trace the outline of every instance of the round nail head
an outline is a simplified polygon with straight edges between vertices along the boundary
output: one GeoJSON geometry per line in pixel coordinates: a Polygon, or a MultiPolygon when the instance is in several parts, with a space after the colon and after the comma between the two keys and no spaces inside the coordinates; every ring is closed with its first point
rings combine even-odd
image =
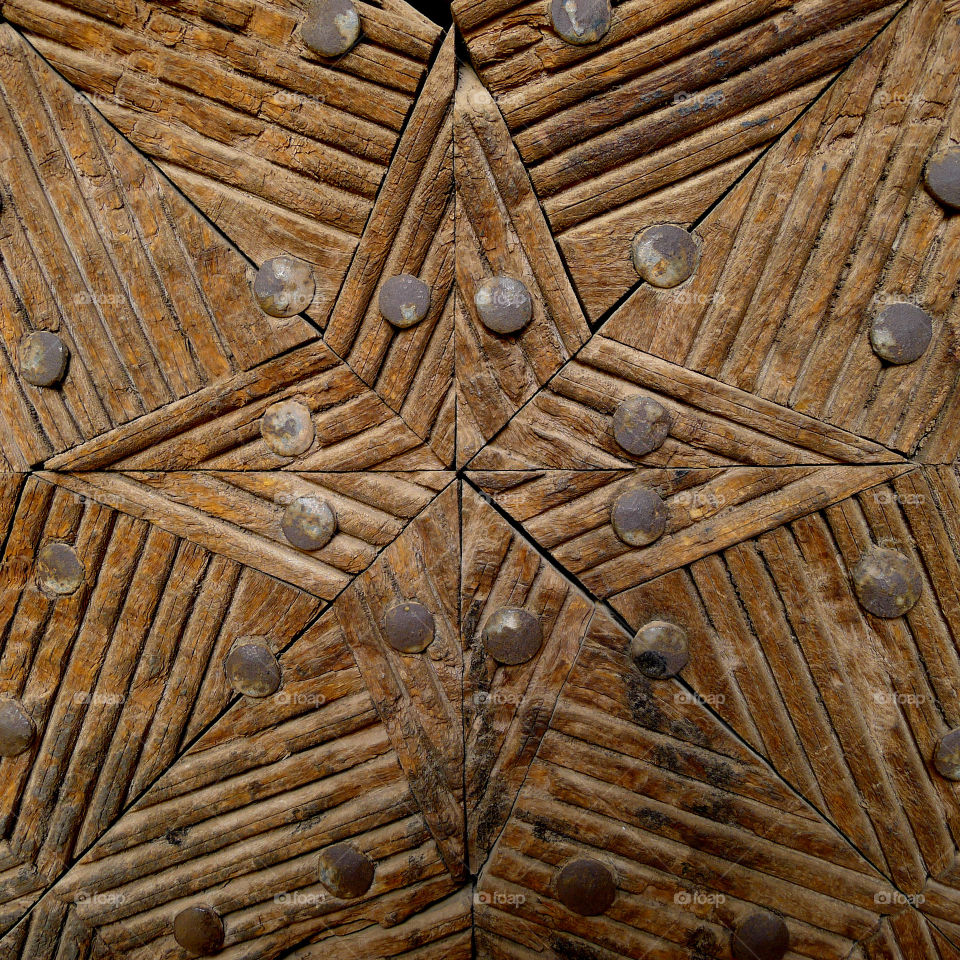
{"type": "Polygon", "coordinates": [[[38,552],[36,559],[37,580],[40,586],[48,592],[60,595],[67,595],[75,592],[84,580],[85,570],[72,546],[64,542],[54,541],[43,545],[38,552]]]}
{"type": "Polygon", "coordinates": [[[672,423],[671,415],[659,402],[652,398],[641,395],[636,395],[626,399],[619,404],[613,416],[613,430],[615,439],[621,448],[635,456],[642,456],[659,448],[664,442],[669,433],[672,423]]]}
{"type": "Polygon", "coordinates": [[[31,718],[18,700],[11,699],[0,702],[0,756],[7,757],[17,756],[25,752],[33,743],[35,735],[35,726],[31,718]]]}
{"type": "Polygon", "coordinates": [[[747,916],[737,927],[731,940],[731,952],[735,960],[781,960],[789,948],[789,932],[783,919],[776,915],[764,912],[757,912],[747,916]]]}
{"type": "Polygon", "coordinates": [[[570,910],[584,916],[593,916],[603,914],[612,904],[616,896],[616,880],[611,870],[599,861],[588,858],[581,858],[566,864],[559,873],[556,885],[559,900],[570,910]]]}
{"type": "Polygon", "coordinates": [[[294,499],[285,510],[281,524],[284,535],[290,544],[302,550],[317,550],[327,545],[337,531],[337,521],[333,510],[325,500],[310,495],[294,499]]]}
{"type": "Polygon", "coordinates": [[[215,910],[208,906],[199,905],[185,908],[177,914],[174,920],[174,938],[179,945],[192,954],[202,956],[214,955],[222,948],[224,941],[224,928],[221,918],[215,910]]]}
{"type": "Polygon", "coordinates": [[[960,727],[948,732],[938,743],[934,756],[934,764],[936,769],[941,776],[952,781],[960,781],[960,727]]]}
{"type": "Polygon", "coordinates": [[[416,601],[405,601],[389,607],[384,616],[384,634],[391,647],[402,653],[422,653],[434,639],[435,631],[434,617],[427,607],[416,601]]]}
{"type": "Polygon", "coordinates": [[[631,657],[641,671],[652,678],[663,678],[675,676],[685,667],[689,659],[689,648],[686,632],[676,624],[661,620],[654,620],[642,626],[632,641],[630,649],[631,657]]]}
{"type": "Polygon", "coordinates": [[[542,631],[539,619],[529,612],[521,608],[506,607],[496,610],[488,620],[483,631],[483,642],[486,652],[499,663],[512,666],[527,662],[539,651],[542,641],[542,631]]]}
{"type": "Polygon", "coordinates": [[[263,642],[240,642],[233,647],[225,660],[225,671],[228,681],[236,692],[251,697],[260,698],[272,695],[280,687],[281,673],[277,658],[269,647],[263,642]]]}
{"type": "Polygon", "coordinates": [[[281,256],[264,262],[257,273],[253,286],[253,293],[261,309],[267,314],[274,317],[288,317],[301,313],[311,305],[315,291],[315,281],[311,266],[302,260],[288,256],[281,256]]]}
{"type": "Polygon", "coordinates": [[[267,446],[279,456],[288,457],[298,456],[309,449],[315,439],[315,429],[309,408],[302,402],[291,398],[270,405],[266,410],[261,420],[261,434],[267,446]]]}
{"type": "Polygon", "coordinates": [[[610,0],[552,0],[550,7],[551,20],[554,30],[570,44],[585,45],[596,43],[609,31],[612,17],[612,9],[610,0]]]}
{"type": "Polygon", "coordinates": [[[303,41],[310,50],[323,57],[332,58],[341,56],[353,47],[360,35],[360,18],[356,7],[352,0],[314,0],[308,5],[307,18],[302,29],[303,41]]]}
{"type": "Polygon", "coordinates": [[[658,539],[665,530],[668,512],[664,502],[653,488],[641,484],[637,484],[628,488],[617,497],[611,509],[611,521],[614,531],[619,539],[630,546],[637,547],[648,545],[658,539]]]}
{"type": "Polygon", "coordinates": [[[853,583],[859,602],[869,613],[882,618],[894,618],[902,616],[912,608],[920,597],[922,586],[921,572],[912,560],[895,550],[876,547],[865,554],[852,572],[853,583]]]}
{"type": "Polygon", "coordinates": [[[401,274],[390,278],[381,287],[379,298],[379,308],[382,315],[395,327],[402,329],[411,327],[421,322],[426,316],[429,310],[431,295],[431,287],[418,278],[408,274],[401,274]]]}
{"type": "Polygon", "coordinates": [[[939,153],[931,159],[926,168],[926,184],[931,194],[944,206],[954,210],[960,210],[960,147],[951,147],[939,153]]]}
{"type": "Polygon", "coordinates": [[[338,899],[353,899],[361,896],[368,891],[373,882],[375,871],[375,864],[370,858],[350,844],[342,843],[329,847],[319,854],[319,880],[338,899]]]}
{"type": "Polygon", "coordinates": [[[19,366],[21,377],[27,382],[35,386],[50,387],[59,383],[64,377],[69,357],[69,350],[57,334],[47,331],[35,331],[22,338],[19,345],[19,366]]]}
{"type": "Polygon", "coordinates": [[[885,308],[873,320],[870,331],[871,346],[876,355],[886,362],[897,365],[910,363],[918,359],[926,350],[931,340],[933,329],[931,316],[921,309],[909,303],[896,303],[885,308]]]}
{"type": "Polygon", "coordinates": [[[475,293],[474,302],[480,319],[489,330],[502,335],[515,333],[527,325],[532,317],[532,299],[526,286],[522,281],[506,276],[498,276],[482,280],[475,293]]]}
{"type": "Polygon", "coordinates": [[[661,288],[674,287],[688,279],[696,267],[698,256],[697,246],[691,232],[679,226],[668,224],[649,227],[634,238],[632,249],[634,264],[639,276],[652,285],[661,288]]]}

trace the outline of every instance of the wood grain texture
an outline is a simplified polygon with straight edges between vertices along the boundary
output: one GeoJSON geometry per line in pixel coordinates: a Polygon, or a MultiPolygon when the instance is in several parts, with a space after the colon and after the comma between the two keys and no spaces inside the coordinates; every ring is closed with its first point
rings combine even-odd
{"type": "Polygon", "coordinates": [[[911,3],[795,127],[707,217],[697,230],[702,246],[701,263],[691,280],[672,290],[638,289],[603,328],[605,335],[721,381],[928,462],[950,462],[960,450],[957,416],[960,357],[957,353],[958,222],[923,188],[923,170],[933,151],[958,141],[960,67],[953,53],[960,38],[960,23],[945,16],[939,0],[911,3]],[[873,317],[889,303],[913,302],[933,317],[933,341],[920,359],[905,366],[884,365],[871,349],[869,332],[873,317]]]}
{"type": "Polygon", "coordinates": [[[142,793],[234,697],[221,665],[233,642],[241,636],[259,636],[276,651],[283,649],[320,610],[323,604],[304,593],[147,524],[32,476],[27,480],[3,554],[4,581],[0,601],[0,693],[20,700],[38,730],[34,744],[26,753],[2,761],[4,773],[0,795],[3,860],[0,888],[6,930],[79,853],[95,841],[125,806],[142,793]],[[54,540],[72,544],[86,573],[78,591],[66,596],[50,595],[38,584],[34,557],[40,546],[54,540]]]}
{"type": "Polygon", "coordinates": [[[630,241],[639,228],[656,222],[692,223],[702,216],[770,142],[776,139],[851,58],[877,34],[900,7],[877,0],[767,0],[695,2],[688,0],[627,0],[615,4],[611,29],[597,45],[573,46],[561,39],[550,25],[549,6],[498,0],[454,0],[453,11],[475,65],[494,94],[526,164],[590,318],[598,318],[638,282],[628,254],[630,241]]]}
{"type": "Polygon", "coordinates": [[[3,211],[0,221],[0,391],[5,429],[0,434],[5,461],[20,470],[230,378],[315,336],[302,318],[276,319],[262,314],[251,293],[249,266],[157,171],[40,59],[9,25],[0,28],[0,165],[3,211]],[[19,375],[20,338],[35,330],[55,331],[71,351],[63,386],[54,389],[29,385],[19,375]]]}
{"type": "Polygon", "coordinates": [[[454,272],[453,101],[457,70],[452,31],[447,37],[410,118],[335,305],[325,335],[326,342],[427,442],[445,464],[452,464],[455,427],[453,276],[454,272]],[[416,276],[431,287],[431,304],[426,318],[411,328],[397,329],[381,316],[377,299],[384,281],[403,273],[416,276]]]}
{"type": "Polygon", "coordinates": [[[590,332],[525,170],[495,103],[469,67],[461,66],[454,110],[454,164],[456,188],[456,267],[458,288],[456,329],[457,377],[457,463],[463,465],[556,370],[585,342],[590,332]],[[494,275],[505,275],[524,282],[533,300],[533,318],[521,332],[504,336],[491,332],[481,323],[473,301],[478,283],[494,275]]]}
{"type": "Polygon", "coordinates": [[[21,28],[37,48],[106,118],[164,171],[193,202],[256,264],[285,252],[314,264],[317,294],[309,313],[323,326],[346,271],[441,31],[402,0],[358,3],[363,36],[357,46],[333,63],[308,51],[300,36],[306,5],[296,1],[226,0],[217,3],[134,0],[113,5],[83,0],[11,0],[0,5],[4,18],[21,28]]]}

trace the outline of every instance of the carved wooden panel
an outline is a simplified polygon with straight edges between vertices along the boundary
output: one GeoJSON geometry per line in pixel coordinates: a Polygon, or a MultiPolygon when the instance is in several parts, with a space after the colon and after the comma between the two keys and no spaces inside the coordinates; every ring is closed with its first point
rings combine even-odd
{"type": "Polygon", "coordinates": [[[0,960],[387,960],[960,960],[960,333],[960,7],[951,0],[535,0],[455,0],[447,33],[402,0],[2,0],[0,34],[0,917],[0,960]]]}

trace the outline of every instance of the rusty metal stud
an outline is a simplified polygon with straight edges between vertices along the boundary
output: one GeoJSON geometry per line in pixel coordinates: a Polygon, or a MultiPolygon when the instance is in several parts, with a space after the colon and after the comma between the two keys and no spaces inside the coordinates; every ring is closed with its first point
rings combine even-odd
{"type": "Polygon", "coordinates": [[[612,17],[612,9],[610,0],[552,0],[550,7],[551,22],[555,31],[566,41],[573,44],[584,45],[598,42],[609,30],[612,17]]]}
{"type": "Polygon", "coordinates": [[[919,598],[922,588],[922,574],[911,559],[892,549],[875,547],[865,554],[852,572],[853,584],[860,604],[870,613],[882,618],[894,618],[902,616],[912,608],[919,598]]]}
{"type": "Polygon", "coordinates": [[[539,619],[529,612],[521,608],[504,607],[495,611],[488,620],[483,631],[483,643],[487,653],[500,663],[506,665],[517,665],[528,661],[539,651],[542,641],[542,631],[539,619]]]}
{"type": "Polygon", "coordinates": [[[418,278],[408,274],[401,274],[390,278],[381,287],[379,298],[379,308],[382,315],[395,327],[403,329],[411,327],[422,321],[429,311],[431,296],[430,286],[418,278]]]}
{"type": "Polygon", "coordinates": [[[954,781],[960,780],[960,728],[955,728],[947,733],[938,743],[933,759],[935,768],[942,777],[954,781]]]}
{"type": "Polygon", "coordinates": [[[785,923],[781,917],[767,912],[758,911],[749,915],[737,926],[731,941],[731,951],[735,960],[780,960],[789,949],[789,932],[785,923]]]}
{"type": "Polygon", "coordinates": [[[674,287],[688,279],[696,267],[698,256],[698,248],[693,236],[685,229],[677,225],[666,224],[649,227],[633,239],[632,252],[635,268],[643,279],[654,286],[664,288],[674,287]]]}
{"type": "Polygon", "coordinates": [[[610,869],[599,861],[589,858],[581,858],[564,865],[557,878],[556,885],[558,899],[569,909],[583,916],[592,916],[604,913],[612,904],[616,896],[616,880],[610,869]]]}
{"type": "Polygon", "coordinates": [[[8,699],[0,702],[0,756],[11,757],[22,754],[30,747],[34,740],[36,731],[33,721],[24,708],[20,701],[13,699],[8,699]]]}
{"type": "Polygon", "coordinates": [[[417,601],[405,601],[392,606],[385,612],[383,625],[385,636],[389,645],[401,653],[419,653],[424,651],[434,639],[435,625],[433,615],[427,607],[417,601]]]}
{"type": "Polygon", "coordinates": [[[260,268],[253,283],[253,293],[261,309],[267,314],[274,317],[288,317],[302,312],[310,306],[315,292],[315,280],[311,266],[305,262],[296,258],[284,255],[264,262],[260,268]]]}
{"type": "Polygon", "coordinates": [[[666,505],[654,488],[641,484],[633,484],[621,493],[615,500],[611,509],[611,523],[618,538],[629,545],[636,547],[648,545],[658,539],[664,532],[668,513],[666,505]]]}
{"type": "Polygon", "coordinates": [[[925,176],[927,186],[930,192],[942,205],[954,210],[960,210],[960,147],[951,147],[935,155],[928,163],[925,176]]]}
{"type": "Polygon", "coordinates": [[[870,331],[870,339],[873,350],[878,357],[892,364],[900,365],[915,361],[925,352],[932,338],[932,320],[929,314],[910,303],[895,303],[887,307],[874,318],[870,331]]]}
{"type": "Polygon", "coordinates": [[[613,430],[615,438],[620,447],[635,456],[642,456],[660,447],[668,436],[672,423],[671,415],[660,403],[653,398],[641,395],[636,395],[626,399],[619,404],[613,416],[613,430]]]}
{"type": "Polygon", "coordinates": [[[339,57],[353,47],[360,35],[360,18],[356,7],[352,0],[312,0],[307,7],[307,19],[302,28],[302,35],[305,45],[316,54],[329,58],[339,57]]]}
{"type": "Polygon", "coordinates": [[[222,949],[224,941],[224,928],[220,916],[213,908],[203,905],[197,905],[186,908],[178,913],[174,919],[173,930],[175,940],[183,948],[194,955],[205,956],[214,954],[222,949]]]}
{"type": "Polygon", "coordinates": [[[506,276],[498,276],[485,279],[479,284],[474,297],[474,303],[481,320],[488,329],[499,334],[510,334],[518,331],[528,324],[532,317],[532,299],[526,286],[522,281],[506,276]]]}
{"type": "Polygon", "coordinates": [[[689,660],[689,648],[686,632],[676,624],[662,620],[655,620],[647,623],[639,629],[630,646],[630,653],[632,658],[642,672],[653,678],[672,677],[681,671],[689,660]]]}
{"type": "Polygon", "coordinates": [[[326,501],[317,497],[305,496],[293,500],[287,507],[282,518],[281,525],[285,537],[293,546],[303,550],[316,550],[326,546],[337,531],[337,521],[334,511],[326,501]]]}
{"type": "Polygon", "coordinates": [[[70,353],[68,348],[57,334],[47,331],[35,331],[22,338],[18,346],[20,376],[27,382],[35,386],[50,387],[60,383],[65,373],[70,353]]]}
{"type": "Polygon", "coordinates": [[[319,854],[319,880],[336,897],[340,899],[352,899],[362,896],[371,887],[375,873],[375,864],[368,856],[348,843],[340,843],[327,848],[319,854]]]}
{"type": "Polygon", "coordinates": [[[225,673],[228,681],[235,691],[246,696],[260,698],[272,695],[280,687],[281,673],[277,658],[266,643],[257,640],[239,641],[229,653],[224,664],[225,673]]]}
{"type": "Polygon", "coordinates": [[[84,580],[85,571],[72,545],[58,541],[52,541],[43,545],[38,552],[36,558],[37,579],[40,586],[49,592],[60,595],[67,595],[75,592],[84,580]]]}
{"type": "Polygon", "coordinates": [[[309,408],[303,402],[293,399],[287,399],[270,405],[266,410],[261,420],[261,434],[267,446],[277,455],[287,457],[297,456],[307,451],[314,441],[315,429],[309,408]]]}

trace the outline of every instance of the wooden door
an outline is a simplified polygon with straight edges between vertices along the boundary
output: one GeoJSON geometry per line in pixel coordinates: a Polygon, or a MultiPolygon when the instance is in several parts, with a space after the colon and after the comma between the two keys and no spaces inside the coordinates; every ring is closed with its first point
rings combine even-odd
{"type": "Polygon", "coordinates": [[[960,960],[960,306],[960,4],[934,0],[456,0],[449,31],[400,0],[0,0],[0,960],[354,960],[732,960],[960,960]]]}

